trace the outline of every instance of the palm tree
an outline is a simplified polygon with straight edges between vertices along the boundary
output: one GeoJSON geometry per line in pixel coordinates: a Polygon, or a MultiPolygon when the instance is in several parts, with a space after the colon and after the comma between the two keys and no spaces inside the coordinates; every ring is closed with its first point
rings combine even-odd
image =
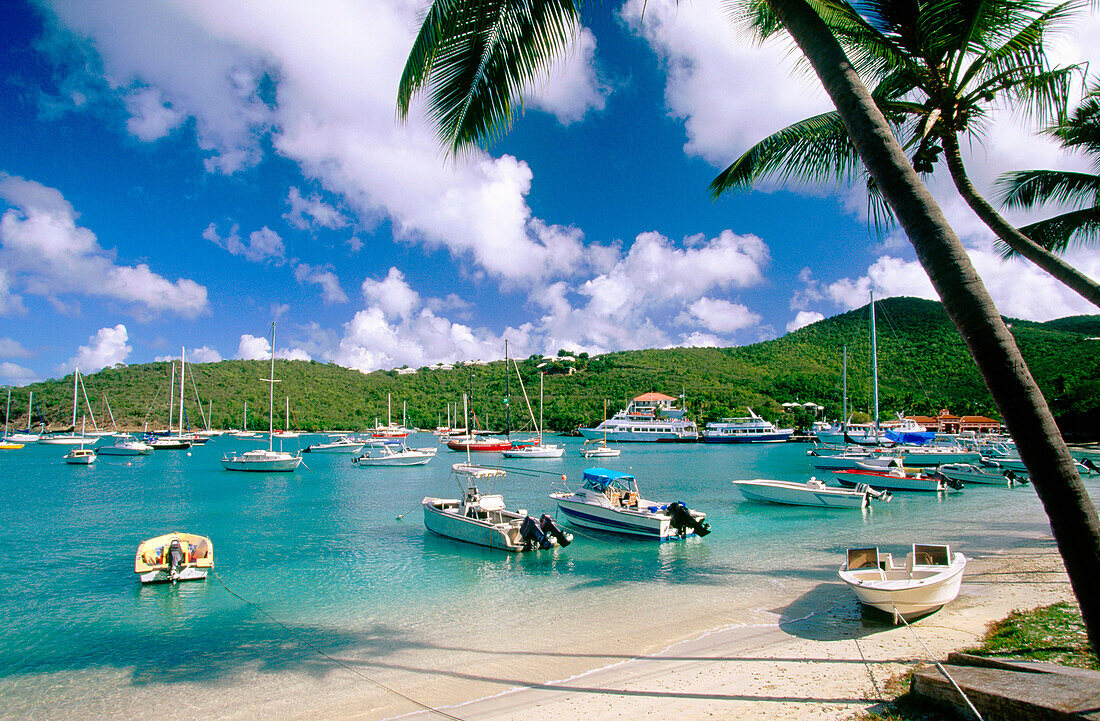
{"type": "MultiPolygon", "coordinates": [[[[945,308],[967,344],[1020,451],[1042,501],[1080,606],[1093,649],[1100,650],[1100,596],[1092,592],[1095,579],[1100,577],[1100,521],[1046,403],[1018,349],[961,244],[891,132],[889,124],[826,23],[805,0],[768,0],[769,6],[809,60],[829,94],[859,156],[912,243],[945,308]]],[[[505,130],[511,121],[512,100],[531,77],[546,70],[555,50],[567,44],[578,21],[576,6],[557,3],[553,12],[570,15],[565,21],[556,16],[546,29],[530,0],[437,0],[427,15],[408,60],[400,87],[399,110],[405,116],[414,93],[433,86],[431,108],[447,146],[457,149],[505,130]]]]}
{"type": "MultiPolygon", "coordinates": [[[[911,1],[869,0],[856,7],[839,0],[817,0],[825,20],[854,60],[858,73],[879,80],[872,93],[877,105],[912,154],[912,164],[920,173],[931,173],[942,158],[959,193],[978,216],[1014,253],[1025,257],[1095,304],[1100,306],[1100,285],[1008,223],[976,189],[965,170],[959,139],[980,140],[995,103],[1010,102],[1046,123],[1064,116],[1071,79],[1078,67],[1050,69],[1044,54],[1044,39],[1080,6],[1075,0],[1051,6],[1036,0],[925,0],[911,1]]],[[[715,196],[731,189],[748,187],[767,174],[816,181],[833,177],[849,181],[861,168],[860,157],[835,111],[804,120],[778,131],[749,149],[711,183],[715,196]]],[[[745,0],[745,14],[762,39],[782,30],[759,0],[745,0]]],[[[889,217],[873,178],[868,178],[876,223],[889,217]]]]}
{"type": "MultiPolygon", "coordinates": [[[[1025,226],[1020,230],[1051,252],[1062,253],[1073,243],[1090,244],[1100,240],[1100,174],[1051,170],[1029,170],[1006,173],[998,179],[999,199],[1008,207],[1031,208],[1048,203],[1061,203],[1076,206],[1074,210],[1025,226]]],[[[1068,150],[1080,149],[1092,157],[1096,166],[1100,169],[1100,82],[1093,85],[1072,115],[1048,131],[1068,150]]],[[[1010,247],[1005,256],[1016,255],[1010,247]]]]}

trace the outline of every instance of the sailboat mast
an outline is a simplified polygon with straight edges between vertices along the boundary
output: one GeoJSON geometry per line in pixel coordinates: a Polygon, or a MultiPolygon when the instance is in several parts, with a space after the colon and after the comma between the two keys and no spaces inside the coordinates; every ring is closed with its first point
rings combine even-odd
{"type": "Polygon", "coordinates": [[[539,428],[538,430],[540,445],[542,441],[543,425],[543,407],[544,385],[544,380],[545,372],[540,372],[540,405],[539,428]]]}
{"type": "Polygon", "coordinates": [[[880,427],[879,395],[878,380],[877,351],[877,345],[875,313],[873,290],[871,290],[870,295],[871,340],[872,360],[873,387],[874,407],[874,424],[876,433],[880,427]]]}
{"type": "Polygon", "coordinates": [[[275,324],[273,321],[271,333],[271,350],[270,369],[269,388],[269,452],[273,450],[272,446],[273,442],[273,405],[274,375],[275,345],[275,324]]]}
{"type": "Polygon", "coordinates": [[[181,370],[180,383],[179,426],[178,436],[183,436],[184,420],[184,412],[185,370],[185,348],[181,346],[181,370]]]}
{"type": "Polygon", "coordinates": [[[170,435],[173,424],[175,401],[174,403],[175,381],[175,366],[173,361],[170,366],[170,381],[169,404],[169,410],[168,435],[170,435]]]}
{"type": "Polygon", "coordinates": [[[286,396],[286,426],[285,430],[289,433],[289,396],[286,396]]]}
{"type": "Polygon", "coordinates": [[[843,355],[842,388],[843,398],[841,426],[844,431],[847,431],[848,408],[847,370],[847,365],[848,357],[846,344],[843,348],[843,355]]]}
{"type": "Polygon", "coordinates": [[[508,372],[508,341],[505,339],[505,369],[506,373],[505,377],[506,383],[506,388],[504,401],[506,414],[505,429],[506,437],[510,438],[510,376],[508,372]]]}
{"type": "Polygon", "coordinates": [[[11,390],[9,386],[7,394],[7,402],[6,406],[5,417],[4,432],[3,437],[6,438],[8,434],[8,423],[10,415],[11,399],[11,390]]]}
{"type": "Polygon", "coordinates": [[[32,428],[33,412],[33,391],[30,391],[29,394],[28,404],[27,425],[27,432],[30,433],[32,428]]]}
{"type": "Polygon", "coordinates": [[[78,395],[79,369],[74,367],[73,405],[72,420],[72,426],[75,432],[75,423],[78,399],[78,395]]]}

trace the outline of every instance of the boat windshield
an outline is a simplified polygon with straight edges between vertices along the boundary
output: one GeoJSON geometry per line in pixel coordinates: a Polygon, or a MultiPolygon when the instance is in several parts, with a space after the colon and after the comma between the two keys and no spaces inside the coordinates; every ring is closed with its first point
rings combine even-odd
{"type": "Polygon", "coordinates": [[[584,481],[583,488],[603,493],[608,490],[631,491],[636,491],[637,485],[634,476],[606,469],[589,469],[584,471],[583,476],[584,481]]]}

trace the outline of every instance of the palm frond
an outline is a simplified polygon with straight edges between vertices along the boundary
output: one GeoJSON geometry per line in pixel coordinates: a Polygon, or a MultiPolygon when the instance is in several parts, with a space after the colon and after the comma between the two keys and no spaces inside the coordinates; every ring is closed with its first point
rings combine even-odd
{"type": "Polygon", "coordinates": [[[522,90],[535,80],[546,76],[553,62],[575,39],[579,23],[579,6],[572,0],[435,0],[427,15],[407,60],[398,91],[398,112],[406,118],[413,96],[422,91],[429,90],[428,113],[436,123],[441,143],[454,153],[471,144],[492,141],[507,131],[512,121],[513,105],[522,101],[522,90]]]}
{"type": "MultiPolygon", "coordinates": [[[[1072,211],[1019,228],[1021,232],[1043,247],[1055,253],[1062,253],[1072,245],[1095,245],[1100,239],[1100,206],[1072,211]]],[[[1017,255],[1012,249],[1002,242],[997,242],[997,248],[1002,258],[1011,258],[1017,255]]]]}
{"type": "Polygon", "coordinates": [[[1054,170],[1027,170],[1003,173],[995,183],[997,200],[1004,206],[1012,208],[1030,208],[1049,203],[1077,206],[1090,206],[1100,204],[1100,176],[1084,173],[1054,170]]]}

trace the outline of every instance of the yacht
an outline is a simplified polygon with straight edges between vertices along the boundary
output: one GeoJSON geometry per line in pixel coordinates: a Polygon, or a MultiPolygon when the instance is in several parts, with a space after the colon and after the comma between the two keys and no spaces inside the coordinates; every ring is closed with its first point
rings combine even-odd
{"type": "Polygon", "coordinates": [[[782,429],[758,416],[752,409],[748,408],[749,417],[735,418],[724,418],[720,421],[707,423],[702,435],[702,441],[709,443],[764,443],[785,442],[793,435],[794,429],[782,429]]]}
{"type": "Polygon", "coordinates": [[[697,424],[685,417],[686,411],[675,406],[676,398],[659,393],[647,393],[632,399],[626,408],[593,428],[580,428],[579,432],[586,439],[601,439],[618,442],[694,442],[700,440],[697,424]]]}

